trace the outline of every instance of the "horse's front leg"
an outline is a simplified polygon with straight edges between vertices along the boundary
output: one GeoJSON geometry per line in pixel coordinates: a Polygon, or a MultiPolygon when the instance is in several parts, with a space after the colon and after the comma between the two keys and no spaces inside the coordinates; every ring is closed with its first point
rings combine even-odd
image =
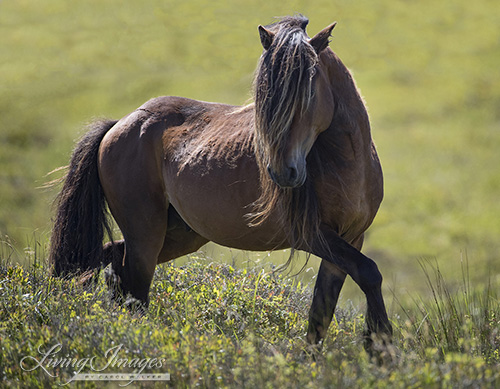
{"type": "Polygon", "coordinates": [[[346,278],[346,274],[326,260],[322,260],[315,286],[313,298],[309,314],[309,322],[307,334],[307,339],[308,343],[315,345],[319,344],[325,338],[327,330],[332,320],[334,312],[340,292],[346,278]]]}
{"type": "MultiPolygon", "coordinates": [[[[343,272],[349,275],[358,285],[366,295],[367,303],[366,325],[365,338],[365,348],[371,355],[378,354],[376,349],[381,345],[386,345],[390,343],[392,336],[392,327],[389,321],[381,291],[382,280],[382,276],[377,266],[374,261],[364,255],[358,250],[339,237],[337,233],[332,229],[323,225],[321,229],[324,238],[312,243],[312,254],[319,256],[333,265],[343,272]],[[326,240],[327,245],[323,244],[326,240]]],[[[338,297],[333,294],[332,301],[338,297]]]]}

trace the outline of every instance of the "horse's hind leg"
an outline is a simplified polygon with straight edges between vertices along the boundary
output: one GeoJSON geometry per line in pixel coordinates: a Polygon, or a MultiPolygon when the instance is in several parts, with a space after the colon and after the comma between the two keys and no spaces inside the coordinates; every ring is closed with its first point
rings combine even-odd
{"type": "MultiPolygon", "coordinates": [[[[165,228],[168,220],[160,217],[156,220],[158,224],[155,228],[151,224],[144,230],[142,235],[136,229],[133,235],[129,229],[125,230],[128,232],[124,241],[115,242],[114,246],[108,245],[105,251],[112,259],[112,265],[106,275],[107,282],[110,287],[115,298],[122,302],[125,297],[125,303],[129,308],[143,310],[148,307],[150,285],[153,277],[156,264],[168,261],[193,252],[198,249],[208,241],[193,231],[182,228],[169,229],[165,235],[165,228]]],[[[139,224],[135,228],[140,229],[139,224]]]]}
{"type": "Polygon", "coordinates": [[[125,240],[125,243],[118,242],[119,251],[123,250],[123,256],[113,256],[113,260],[111,266],[107,271],[106,278],[108,285],[111,289],[113,298],[120,302],[125,302],[125,304],[131,308],[137,306],[141,308],[147,308],[149,301],[149,290],[153,277],[159,251],[159,244],[156,245],[149,240],[135,239],[125,240]]]}
{"type": "Polygon", "coordinates": [[[167,202],[159,201],[155,207],[153,203],[144,204],[141,214],[148,212],[145,208],[154,207],[156,211],[149,210],[148,222],[141,224],[134,223],[128,227],[120,226],[125,236],[125,240],[106,245],[105,253],[111,261],[112,265],[107,274],[107,281],[117,298],[130,297],[125,303],[134,307],[134,301],[138,300],[141,306],[147,307],[149,299],[149,290],[156,264],[166,262],[184,255],[194,252],[200,248],[207,240],[188,228],[185,224],[180,224],[173,220],[163,206],[167,202]]]}
{"type": "Polygon", "coordinates": [[[161,207],[151,206],[154,204],[144,204],[143,207],[135,207],[134,217],[131,218],[131,223],[121,223],[117,220],[125,239],[124,250],[124,254],[122,258],[115,256],[112,263],[112,269],[116,277],[118,284],[115,286],[123,297],[128,297],[126,304],[129,305],[138,302],[143,306],[147,308],[149,301],[149,289],[154,275],[154,271],[162,248],[165,235],[167,222],[166,215],[166,210],[161,213],[161,207]]]}
{"type": "Polygon", "coordinates": [[[113,254],[111,248],[112,264],[108,276],[109,281],[117,292],[116,296],[131,297],[130,301],[137,301],[143,306],[147,306],[149,290],[160,251],[161,251],[167,229],[168,211],[169,202],[166,196],[162,170],[163,158],[161,148],[161,139],[165,124],[159,121],[145,122],[148,115],[143,111],[136,111],[118,124],[106,135],[101,143],[98,160],[100,181],[110,210],[123,235],[124,244],[119,243],[117,255],[113,254]],[[123,254],[120,259],[121,249],[123,254]]]}
{"type": "Polygon", "coordinates": [[[111,266],[106,275],[107,281],[117,299],[126,298],[126,305],[135,305],[134,302],[138,302],[141,307],[147,307],[149,300],[148,295],[158,257],[162,249],[167,228],[167,213],[168,203],[162,192],[156,191],[152,187],[148,187],[147,182],[136,182],[135,190],[129,190],[117,191],[114,197],[109,189],[107,196],[110,209],[124,237],[124,242],[117,242],[114,248],[108,247],[105,252],[111,257],[111,266]]]}

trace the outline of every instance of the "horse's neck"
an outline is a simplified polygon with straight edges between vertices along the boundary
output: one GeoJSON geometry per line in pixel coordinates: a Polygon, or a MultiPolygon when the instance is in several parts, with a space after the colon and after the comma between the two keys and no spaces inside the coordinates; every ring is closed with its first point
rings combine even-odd
{"type": "Polygon", "coordinates": [[[330,52],[328,60],[328,68],[331,87],[335,102],[333,119],[329,128],[320,135],[315,149],[315,153],[323,164],[332,163],[341,166],[349,166],[355,169],[359,169],[368,163],[371,156],[372,143],[370,127],[368,116],[363,100],[349,71],[334,53],[330,52]]]}
{"type": "Polygon", "coordinates": [[[371,134],[368,114],[365,105],[354,80],[350,72],[337,56],[331,51],[329,63],[329,73],[331,84],[331,89],[333,93],[335,102],[334,113],[332,124],[325,135],[332,137],[338,136],[338,132],[346,133],[353,137],[364,141],[365,145],[371,144],[371,134]]]}

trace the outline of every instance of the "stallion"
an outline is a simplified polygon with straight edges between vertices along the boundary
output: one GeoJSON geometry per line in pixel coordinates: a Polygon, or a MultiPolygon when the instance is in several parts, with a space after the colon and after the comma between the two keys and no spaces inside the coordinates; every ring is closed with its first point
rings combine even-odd
{"type": "Polygon", "coordinates": [[[370,352],[377,337],[389,342],[392,332],[381,291],[382,277],[375,262],[361,253],[364,233],[373,221],[383,197],[382,171],[372,138],[367,111],[350,72],[328,45],[335,22],[311,38],[306,34],[307,18],[295,15],[258,28],[263,49],[254,80],[254,103],[241,107],[168,96],[154,98],[118,121],[96,122],[75,148],[62,189],[57,199],[57,212],[52,234],[49,260],[53,275],[62,277],[79,275],[108,266],[106,278],[116,296],[126,303],[136,302],[145,309],[156,265],[196,251],[209,241],[237,249],[265,251],[288,248],[304,251],[322,258],[309,315],[307,342],[320,345],[330,324],[344,280],[348,274],[367,296],[365,346],[370,352]],[[111,235],[108,207],[123,235],[123,240],[103,244],[105,232],[111,235]]]}

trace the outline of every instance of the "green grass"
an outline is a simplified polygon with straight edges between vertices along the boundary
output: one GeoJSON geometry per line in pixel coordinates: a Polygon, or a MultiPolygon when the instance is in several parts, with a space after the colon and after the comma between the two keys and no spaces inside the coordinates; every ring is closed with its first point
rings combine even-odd
{"type": "MultiPolygon", "coordinates": [[[[172,387],[288,387],[292,388],[325,387],[415,388],[420,387],[494,387],[500,384],[500,305],[494,284],[482,290],[480,284],[472,287],[465,269],[463,283],[458,293],[448,286],[437,268],[425,264],[422,269],[434,297],[402,301],[389,314],[395,330],[393,362],[380,366],[370,361],[362,346],[363,312],[351,305],[338,308],[321,353],[313,360],[306,356],[305,331],[312,287],[259,267],[249,270],[238,270],[228,265],[214,263],[202,256],[192,257],[190,263],[182,267],[166,265],[158,267],[152,288],[150,310],[141,318],[112,303],[101,276],[94,290],[85,289],[76,283],[48,277],[42,257],[34,262],[34,250],[30,253],[33,265],[22,267],[2,260],[0,267],[0,335],[2,351],[0,355],[0,384],[15,387],[57,387],[71,379],[82,365],[54,368],[46,358],[42,364],[47,371],[37,366],[43,354],[56,346],[59,351],[50,357],[72,359],[79,361],[94,357],[94,367],[104,367],[109,357],[108,349],[118,350],[117,358],[142,360],[156,358],[162,362],[159,368],[145,369],[143,373],[170,373],[172,387]]],[[[134,369],[108,367],[103,373],[126,373],[134,369]]],[[[96,382],[80,382],[78,387],[98,387],[96,382]]],[[[94,373],[88,364],[82,368],[81,373],[94,373]]],[[[153,381],[139,386],[153,387],[153,381]]]]}

